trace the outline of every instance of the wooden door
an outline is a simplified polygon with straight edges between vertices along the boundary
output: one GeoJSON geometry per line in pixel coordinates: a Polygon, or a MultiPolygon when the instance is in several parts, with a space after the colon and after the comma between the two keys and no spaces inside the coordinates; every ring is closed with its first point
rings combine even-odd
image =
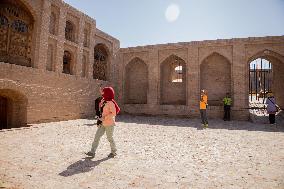
{"type": "Polygon", "coordinates": [[[0,95],[0,130],[3,129],[7,129],[7,98],[1,97],[0,95]]]}

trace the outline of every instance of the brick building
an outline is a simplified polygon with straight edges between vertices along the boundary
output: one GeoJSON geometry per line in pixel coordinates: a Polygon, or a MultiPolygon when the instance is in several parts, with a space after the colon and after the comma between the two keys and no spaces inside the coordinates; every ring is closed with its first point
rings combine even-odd
{"type": "Polygon", "coordinates": [[[231,93],[233,99],[232,112],[233,119],[245,120],[249,119],[249,75],[250,63],[259,58],[267,60],[272,64],[272,91],[275,95],[278,104],[284,108],[284,36],[278,37],[267,37],[227,39],[204,41],[188,42],[169,44],[153,45],[120,49],[119,54],[119,62],[120,69],[119,74],[119,80],[120,98],[125,112],[141,114],[153,114],[176,115],[192,117],[199,116],[199,101],[201,89],[207,89],[209,98],[208,101],[209,107],[208,111],[209,117],[217,117],[221,118],[223,111],[222,100],[227,92],[231,93]]]}
{"type": "Polygon", "coordinates": [[[195,117],[199,115],[198,111],[199,93],[201,88],[207,89],[209,96],[209,115],[213,117],[220,117],[222,112],[221,100],[226,92],[231,92],[234,101],[232,109],[233,119],[248,119],[248,93],[249,63],[258,58],[269,60],[273,66],[273,82],[272,89],[280,106],[284,106],[284,36],[205,41],[147,46],[142,47],[120,48],[119,40],[97,29],[95,20],[60,0],[0,0],[0,120],[1,128],[19,127],[24,126],[28,123],[55,121],[91,117],[94,113],[94,100],[98,95],[98,88],[99,84],[111,85],[116,89],[118,100],[123,112],[137,114],[166,115],[195,117]]]}
{"type": "Polygon", "coordinates": [[[98,95],[98,84],[114,83],[115,55],[119,49],[119,41],[96,28],[96,21],[60,0],[0,0],[0,7],[0,120],[1,128],[19,127],[27,124],[25,123],[45,122],[89,117],[94,114],[94,100],[98,95]]]}

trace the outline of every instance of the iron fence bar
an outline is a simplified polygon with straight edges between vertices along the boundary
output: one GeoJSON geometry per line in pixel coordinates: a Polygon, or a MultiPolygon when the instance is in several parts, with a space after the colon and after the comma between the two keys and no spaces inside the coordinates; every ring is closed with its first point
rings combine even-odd
{"type": "Polygon", "coordinates": [[[251,74],[252,76],[251,68],[249,68],[249,94],[252,102],[252,85],[251,74]]]}
{"type": "Polygon", "coordinates": [[[264,74],[264,93],[263,104],[266,97],[266,90],[267,92],[266,88],[267,90],[266,85],[266,77],[267,71],[265,71],[264,74]]]}
{"type": "Polygon", "coordinates": [[[255,89],[256,101],[257,99],[257,77],[256,66],[254,63],[254,73],[255,85],[255,89]]]}
{"type": "Polygon", "coordinates": [[[269,61],[269,65],[268,76],[268,92],[271,92],[271,88],[270,90],[271,86],[271,82],[270,84],[271,80],[271,64],[269,61]]]}

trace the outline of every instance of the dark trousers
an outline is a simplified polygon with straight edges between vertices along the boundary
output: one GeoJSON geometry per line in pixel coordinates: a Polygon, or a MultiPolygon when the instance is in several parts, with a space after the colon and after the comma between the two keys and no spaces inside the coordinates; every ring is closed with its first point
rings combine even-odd
{"type": "Polygon", "coordinates": [[[224,105],[224,119],[223,117],[224,121],[230,121],[230,107],[232,106],[228,105],[224,105]]]}
{"type": "Polygon", "coordinates": [[[202,124],[208,124],[207,116],[206,113],[206,109],[200,109],[201,118],[202,124]]]}
{"type": "MultiPolygon", "coordinates": [[[[102,99],[102,97],[98,97],[95,101],[95,106],[96,116],[100,118],[102,113],[100,109],[100,106],[99,106],[102,99]]],[[[103,124],[102,123],[102,121],[98,119],[97,121],[97,125],[103,124]]]]}
{"type": "Polygon", "coordinates": [[[269,120],[270,124],[274,124],[275,122],[275,114],[269,114],[269,120]]]}

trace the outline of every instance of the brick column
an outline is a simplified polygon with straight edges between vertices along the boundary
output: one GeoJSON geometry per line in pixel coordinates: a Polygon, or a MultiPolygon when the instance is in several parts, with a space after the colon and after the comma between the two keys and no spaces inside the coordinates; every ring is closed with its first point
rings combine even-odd
{"type": "Polygon", "coordinates": [[[116,58],[117,66],[117,89],[118,103],[123,106],[124,98],[123,100],[124,93],[123,89],[124,90],[123,86],[124,88],[123,78],[124,70],[123,53],[119,53],[116,58]]]}
{"type": "Polygon", "coordinates": [[[199,108],[200,82],[200,70],[198,52],[198,47],[190,46],[188,48],[188,55],[187,74],[187,104],[190,116],[195,116],[199,115],[199,108]]]}
{"type": "MultiPolygon", "coordinates": [[[[110,67],[110,71],[109,80],[113,87],[114,87],[115,91],[117,91],[119,90],[118,77],[118,73],[119,67],[118,67],[120,63],[119,60],[119,56],[118,52],[120,47],[120,43],[118,42],[119,43],[114,42],[113,45],[112,59],[111,62],[110,67]]],[[[116,95],[117,97],[119,96],[117,95],[116,95]]]]}
{"type": "Polygon", "coordinates": [[[87,67],[88,72],[87,74],[87,78],[93,79],[93,69],[94,59],[94,55],[95,39],[96,28],[96,24],[95,22],[91,24],[90,33],[90,44],[89,61],[87,67]]]}
{"type": "Polygon", "coordinates": [[[75,65],[74,71],[75,69],[74,75],[79,76],[77,77],[81,77],[82,69],[82,64],[83,52],[83,48],[84,32],[85,23],[84,18],[83,20],[81,16],[79,23],[78,36],[78,44],[79,46],[76,51],[77,51],[76,54],[77,54],[76,61],[74,67],[75,65]]]}
{"type": "Polygon", "coordinates": [[[39,41],[40,41],[38,53],[38,60],[39,61],[35,62],[35,67],[41,70],[45,70],[46,68],[47,59],[48,45],[49,27],[50,18],[51,10],[51,3],[48,1],[43,1],[42,12],[41,18],[40,33],[39,41]]]}
{"type": "Polygon", "coordinates": [[[233,100],[232,117],[236,119],[243,119],[245,120],[249,118],[249,110],[244,108],[248,108],[248,88],[247,83],[248,85],[247,78],[248,66],[246,61],[245,52],[245,45],[243,44],[237,44],[237,43],[233,45],[233,60],[232,73],[233,87],[232,85],[233,91],[233,95],[232,93],[233,100]]]}
{"type": "Polygon", "coordinates": [[[60,11],[58,25],[58,38],[56,51],[55,66],[55,71],[59,73],[62,73],[63,69],[63,60],[64,50],[65,34],[66,18],[67,12],[65,8],[66,7],[60,7],[60,11]]]}
{"type": "Polygon", "coordinates": [[[158,90],[159,82],[159,70],[160,72],[159,65],[158,49],[154,49],[150,51],[149,50],[148,75],[148,89],[147,102],[149,106],[150,111],[155,108],[157,108],[159,96],[158,95],[160,94],[158,90]]]}

